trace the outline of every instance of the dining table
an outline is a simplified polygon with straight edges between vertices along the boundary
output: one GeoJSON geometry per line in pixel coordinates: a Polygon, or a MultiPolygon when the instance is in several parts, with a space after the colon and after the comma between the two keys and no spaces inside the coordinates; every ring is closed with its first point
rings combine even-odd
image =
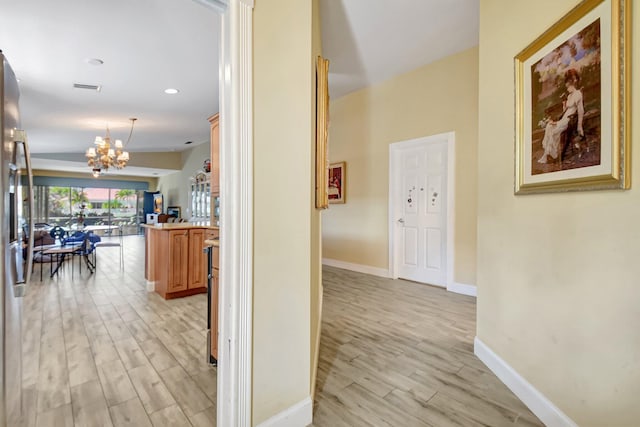
{"type": "Polygon", "coordinates": [[[121,226],[117,225],[89,225],[81,229],[81,231],[89,232],[90,231],[104,231],[121,230],[121,226]]]}
{"type": "MultiPolygon", "coordinates": [[[[60,268],[63,264],[67,255],[71,255],[75,252],[82,248],[82,242],[75,242],[73,243],[52,245],[48,245],[50,248],[42,250],[42,255],[49,255],[51,260],[50,265],[50,279],[57,275],[60,268]],[[57,257],[56,258],[56,266],[53,270],[53,256],[57,257]]],[[[73,275],[73,262],[72,264],[72,277],[73,275]]]]}

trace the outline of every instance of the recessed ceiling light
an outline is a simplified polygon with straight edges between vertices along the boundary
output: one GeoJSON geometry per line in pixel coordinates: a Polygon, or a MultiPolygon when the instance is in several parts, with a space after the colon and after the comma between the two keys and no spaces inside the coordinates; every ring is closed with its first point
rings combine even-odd
{"type": "Polygon", "coordinates": [[[164,92],[167,94],[176,94],[180,91],[179,90],[173,88],[169,88],[164,90],[164,92]]]}
{"type": "Polygon", "coordinates": [[[85,61],[88,63],[88,64],[96,66],[103,65],[104,63],[104,61],[98,58],[90,58],[85,61]]]}
{"type": "Polygon", "coordinates": [[[185,144],[186,145],[192,144],[194,142],[192,141],[186,141],[185,144]]]}

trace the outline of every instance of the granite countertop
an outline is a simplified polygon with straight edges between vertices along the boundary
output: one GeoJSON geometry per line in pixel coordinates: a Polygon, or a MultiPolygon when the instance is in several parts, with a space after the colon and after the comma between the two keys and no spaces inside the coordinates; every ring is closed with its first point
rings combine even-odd
{"type": "Polygon", "coordinates": [[[213,226],[203,223],[194,223],[184,222],[182,223],[171,223],[149,224],[142,224],[142,227],[151,229],[162,230],[169,230],[192,229],[204,229],[219,230],[219,226],[213,226]]]}

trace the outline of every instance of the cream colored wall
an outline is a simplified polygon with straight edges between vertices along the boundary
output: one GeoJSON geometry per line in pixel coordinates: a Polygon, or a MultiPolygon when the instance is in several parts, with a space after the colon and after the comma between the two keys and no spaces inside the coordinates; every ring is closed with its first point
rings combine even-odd
{"type": "MultiPolygon", "coordinates": [[[[132,153],[129,165],[132,166],[163,169],[170,169],[175,168],[176,165],[180,160],[182,153],[178,152],[138,152],[136,153],[132,153]]],[[[206,123],[203,127],[206,127],[206,123]]]]}
{"type": "MultiPolygon", "coordinates": [[[[131,154],[131,159],[128,163],[128,167],[142,167],[146,168],[170,170],[175,169],[176,164],[180,164],[181,152],[135,152],[131,154]]],[[[34,159],[55,160],[71,161],[83,163],[87,160],[84,153],[33,153],[32,156],[34,159]]]]}
{"type": "Polygon", "coordinates": [[[478,95],[478,48],[473,48],[371,87],[367,88],[330,102],[329,155],[331,162],[347,161],[346,203],[342,205],[331,204],[329,210],[323,214],[323,257],[331,259],[388,269],[388,238],[389,144],[397,142],[451,131],[455,131],[456,143],[455,203],[456,207],[455,228],[454,278],[457,282],[476,285],[476,202],[478,95]]]}
{"type": "MultiPolygon", "coordinates": [[[[310,359],[311,379],[310,390],[312,395],[314,394],[315,382],[317,374],[317,367],[320,336],[323,292],[322,279],[322,264],[321,211],[315,208],[315,197],[311,197],[311,251],[310,296],[310,327],[311,339],[310,359]]],[[[319,9],[319,0],[312,0],[313,25],[312,30],[312,54],[310,59],[314,64],[312,68],[312,78],[315,78],[315,60],[317,56],[322,54],[321,31],[321,25],[319,9]]],[[[315,170],[315,151],[311,150],[310,165],[311,170],[315,170]]],[[[315,108],[312,112],[313,125],[311,138],[315,141],[315,108]]],[[[314,179],[310,181],[310,192],[315,195],[315,174],[313,174],[314,179]]],[[[315,91],[312,100],[315,106],[315,91]]]]}
{"type": "MultiPolygon", "coordinates": [[[[539,0],[535,2],[500,0],[482,0],[480,6],[479,179],[478,210],[478,297],[477,332],[480,339],[580,426],[636,426],[640,417],[640,328],[640,264],[637,260],[640,253],[640,183],[635,173],[630,191],[607,191],[514,196],[514,56],[576,4],[578,0],[539,0]]],[[[631,93],[633,105],[631,125],[640,124],[640,85],[634,85],[631,93]]],[[[635,31],[632,42],[634,58],[640,58],[640,32],[635,31]]],[[[640,168],[640,149],[632,152],[633,167],[640,168]]],[[[640,23],[640,7],[633,8],[633,23],[640,23]]],[[[633,78],[639,76],[638,61],[633,59],[633,78]]]]}
{"type": "Polygon", "coordinates": [[[253,35],[254,119],[254,242],[253,381],[253,425],[258,424],[308,397],[310,392],[310,284],[313,261],[311,257],[313,217],[311,184],[313,177],[310,159],[313,145],[313,108],[312,96],[314,84],[311,56],[312,50],[312,0],[259,0],[255,2],[253,35]]]}
{"type": "MultiPolygon", "coordinates": [[[[165,211],[167,206],[180,206],[182,209],[182,216],[188,219],[191,215],[189,204],[189,199],[190,177],[194,176],[197,170],[202,170],[205,159],[210,159],[210,142],[207,142],[182,152],[181,159],[181,171],[158,178],[157,190],[161,191],[165,199],[165,211]]],[[[206,122],[204,126],[209,126],[206,122]]]]}

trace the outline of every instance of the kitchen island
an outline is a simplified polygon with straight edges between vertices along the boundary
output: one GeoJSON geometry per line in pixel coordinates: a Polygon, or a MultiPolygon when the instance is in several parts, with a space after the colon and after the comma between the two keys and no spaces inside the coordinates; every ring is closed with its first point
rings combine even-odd
{"type": "Polygon", "coordinates": [[[151,225],[144,224],[145,234],[145,278],[150,286],[165,299],[177,298],[207,292],[207,258],[203,249],[207,246],[204,241],[218,238],[218,227],[184,222],[186,223],[166,223],[151,225]]]}

